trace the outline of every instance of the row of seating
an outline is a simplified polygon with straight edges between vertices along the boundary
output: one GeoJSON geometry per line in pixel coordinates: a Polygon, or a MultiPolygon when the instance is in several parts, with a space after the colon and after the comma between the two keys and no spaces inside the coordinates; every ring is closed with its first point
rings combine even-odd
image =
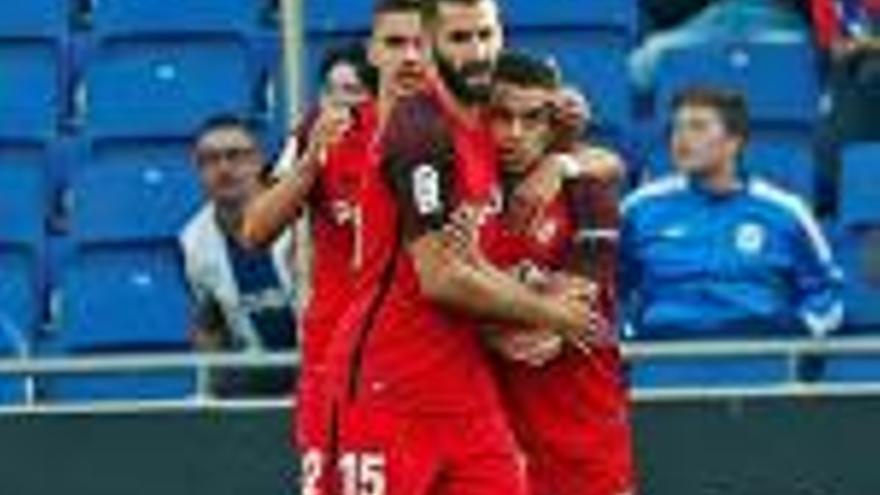
{"type": "MultiPolygon", "coordinates": [[[[279,133],[278,34],[264,27],[278,3],[270,0],[91,0],[6,0],[0,7],[0,66],[14,69],[0,71],[0,296],[0,314],[9,314],[5,336],[21,333],[42,354],[59,354],[181,349],[186,346],[187,298],[173,237],[200,199],[185,141],[204,118],[225,110],[267,117],[279,133]],[[52,227],[59,190],[66,231],[58,237],[52,227]],[[87,10],[87,30],[71,28],[71,11],[87,10]],[[58,324],[49,339],[37,332],[46,320],[58,324]]],[[[531,0],[510,0],[504,3],[511,45],[554,56],[571,81],[593,95],[601,122],[636,136],[653,150],[660,150],[668,102],[674,91],[694,82],[717,82],[743,89],[751,102],[756,139],[746,158],[747,165],[810,197],[817,164],[811,152],[810,132],[818,117],[819,90],[811,48],[800,44],[754,44],[692,47],[672,54],[659,68],[654,109],[642,122],[626,73],[626,60],[638,38],[638,0],[592,0],[588,9],[575,0],[557,0],[559,8],[550,9],[531,0]],[[786,74],[786,84],[778,84],[778,74],[786,74]]],[[[846,287],[850,310],[848,331],[861,331],[880,327],[874,252],[880,252],[870,227],[880,225],[877,193],[870,188],[879,151],[871,146],[846,150],[840,219],[832,231],[851,281],[846,287]]],[[[306,3],[307,72],[311,78],[325,50],[345,40],[363,38],[370,22],[371,0],[326,0],[306,3]]],[[[181,397],[193,389],[193,377],[186,373],[152,376],[56,378],[39,384],[48,397],[181,397]]],[[[636,366],[633,382],[659,383],[663,373],[636,366]]],[[[651,173],[668,171],[668,159],[652,150],[651,173]]],[[[0,381],[0,400],[23,387],[23,381],[0,381]]],[[[13,339],[0,339],[0,353],[19,352],[13,339]]]]}

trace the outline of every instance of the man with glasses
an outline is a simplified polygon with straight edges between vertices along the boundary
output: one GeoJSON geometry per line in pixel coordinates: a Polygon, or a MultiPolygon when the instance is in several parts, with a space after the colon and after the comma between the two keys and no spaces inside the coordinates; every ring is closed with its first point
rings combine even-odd
{"type": "MultiPolygon", "coordinates": [[[[294,347],[296,341],[293,288],[290,269],[291,255],[291,238],[287,233],[266,249],[248,248],[239,235],[245,205],[264,188],[265,163],[258,139],[248,123],[234,116],[219,116],[208,121],[196,135],[193,155],[203,189],[208,201],[186,226],[180,236],[186,276],[191,289],[193,305],[193,342],[200,351],[224,351],[288,350],[294,347]]],[[[260,370],[227,369],[209,373],[209,392],[218,397],[273,396],[287,395],[292,389],[292,371],[285,368],[260,370]]]]}

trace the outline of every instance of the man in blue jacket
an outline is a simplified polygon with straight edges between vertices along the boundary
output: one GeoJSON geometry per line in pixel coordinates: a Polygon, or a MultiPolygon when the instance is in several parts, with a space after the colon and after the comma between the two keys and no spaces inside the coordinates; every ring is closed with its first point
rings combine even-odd
{"type": "Polygon", "coordinates": [[[744,98],[736,93],[707,87],[687,89],[675,98],[670,145],[678,173],[642,187],[624,200],[621,238],[622,270],[621,283],[629,308],[630,330],[642,337],[660,338],[811,333],[822,337],[840,326],[844,315],[841,299],[842,273],[834,262],[829,245],[808,207],[800,199],[759,178],[745,175],[737,165],[748,136],[748,112],[744,98]]]}

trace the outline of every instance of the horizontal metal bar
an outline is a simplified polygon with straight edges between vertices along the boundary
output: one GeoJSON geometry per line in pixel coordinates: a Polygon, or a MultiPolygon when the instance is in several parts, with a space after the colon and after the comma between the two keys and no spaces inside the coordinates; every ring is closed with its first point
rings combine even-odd
{"type": "Polygon", "coordinates": [[[770,339],[689,341],[633,342],[622,345],[624,355],[630,360],[662,358],[725,357],[794,356],[800,355],[873,354],[880,356],[880,337],[837,337],[825,339],[770,339]]]}
{"type": "Polygon", "coordinates": [[[0,374],[30,375],[150,372],[154,373],[181,370],[193,370],[201,368],[247,368],[294,367],[300,365],[300,356],[298,352],[286,353],[174,353],[91,355],[68,357],[46,357],[23,359],[0,359],[0,374]]]}
{"type": "MultiPolygon", "coordinates": [[[[155,372],[207,368],[245,368],[294,367],[300,364],[299,352],[254,353],[174,353],[88,355],[61,357],[40,357],[0,359],[0,375],[40,375],[105,373],[155,372]]],[[[880,355],[880,337],[838,337],[830,339],[716,340],[700,341],[629,342],[622,344],[622,352],[629,361],[704,357],[708,358],[850,354],[855,355],[880,355]]]]}

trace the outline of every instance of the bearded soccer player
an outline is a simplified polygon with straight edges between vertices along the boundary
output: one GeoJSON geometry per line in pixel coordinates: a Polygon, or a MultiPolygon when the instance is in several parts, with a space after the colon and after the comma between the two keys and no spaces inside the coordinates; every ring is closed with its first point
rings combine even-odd
{"type": "MultiPolygon", "coordinates": [[[[588,339],[593,306],[586,298],[586,281],[573,278],[553,293],[540,294],[492,266],[477,268],[448,241],[444,228],[454,212],[485,204],[494,183],[483,159],[493,152],[467,130],[456,125],[428,66],[428,41],[422,30],[421,17],[399,12],[377,16],[369,56],[381,74],[373,145],[366,152],[368,166],[360,184],[360,225],[355,241],[362,246],[353,300],[333,333],[327,356],[327,386],[332,405],[329,421],[332,431],[319,472],[306,473],[306,487],[345,493],[434,494],[484,494],[513,495],[526,493],[524,466],[500,401],[475,317],[498,319],[528,328],[554,327],[571,339],[588,339]],[[330,484],[312,483],[331,472],[339,475],[330,484]],[[429,84],[429,91],[411,91],[420,77],[429,84]]],[[[378,12],[413,2],[389,1],[381,3],[378,12]]]]}
{"type": "MultiPolygon", "coordinates": [[[[458,120],[460,126],[471,129],[477,140],[486,129],[484,115],[490,92],[493,69],[505,43],[500,5],[497,0],[425,0],[426,12],[426,26],[430,33],[434,55],[440,74],[459,108],[466,109],[458,120]]],[[[582,142],[582,126],[588,110],[581,105],[566,105],[559,117],[571,123],[567,128],[577,132],[567,135],[557,135],[557,139],[569,141],[570,146],[564,151],[574,160],[562,160],[559,153],[549,154],[510,199],[510,218],[518,225],[524,225],[534,220],[541,210],[559,193],[566,175],[579,175],[593,178],[605,183],[613,183],[623,175],[624,165],[618,155],[605,149],[588,146],[582,142]]],[[[576,102],[583,97],[578,93],[568,100],[576,102]]],[[[492,138],[482,137],[490,142],[492,138]]]]}
{"type": "Polygon", "coordinates": [[[508,201],[546,155],[557,150],[560,78],[555,66],[522,53],[507,53],[499,59],[495,73],[490,109],[491,130],[497,145],[501,182],[501,215],[487,222],[483,241],[491,259],[541,290],[552,287],[560,277],[582,274],[595,281],[607,338],[586,349],[569,345],[555,332],[520,332],[494,333],[489,337],[497,353],[496,368],[500,388],[515,431],[527,458],[531,493],[535,495],[619,495],[635,493],[627,396],[621,373],[620,355],[613,336],[615,315],[615,272],[617,212],[614,190],[586,176],[568,179],[558,195],[525,230],[510,228],[508,201]]]}

